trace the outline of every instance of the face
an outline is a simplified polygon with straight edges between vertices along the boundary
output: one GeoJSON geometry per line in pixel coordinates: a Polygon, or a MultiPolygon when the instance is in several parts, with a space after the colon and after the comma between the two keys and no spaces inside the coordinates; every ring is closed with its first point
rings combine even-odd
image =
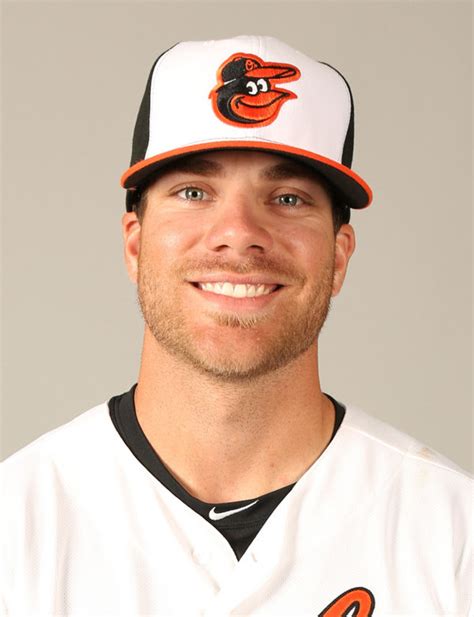
{"type": "Polygon", "coordinates": [[[273,154],[228,151],[191,156],[164,172],[148,190],[146,211],[141,226],[134,213],[126,213],[123,220],[126,259],[130,277],[137,282],[139,301],[146,325],[146,335],[183,362],[210,377],[226,381],[251,380],[285,366],[314,346],[329,309],[331,297],[339,292],[354,245],[353,229],[344,224],[336,236],[333,228],[330,198],[322,183],[305,167],[273,154]]]}

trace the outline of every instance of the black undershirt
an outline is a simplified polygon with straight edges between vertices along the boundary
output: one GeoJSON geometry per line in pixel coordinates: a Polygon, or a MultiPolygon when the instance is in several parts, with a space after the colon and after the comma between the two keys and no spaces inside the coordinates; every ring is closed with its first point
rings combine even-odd
{"type": "MultiPolygon", "coordinates": [[[[273,511],[296,484],[286,486],[261,496],[241,501],[215,504],[203,502],[187,492],[168,471],[146,437],[137,419],[134,401],[135,384],[128,392],[111,398],[108,404],[112,422],[125,443],[133,454],[154,477],[179,499],[217,529],[224,536],[231,546],[239,560],[273,511]],[[219,514],[244,507],[248,507],[223,518],[219,518],[219,514]]],[[[335,407],[335,424],[331,440],[333,439],[344,418],[345,408],[331,397],[327,395],[335,407]]]]}

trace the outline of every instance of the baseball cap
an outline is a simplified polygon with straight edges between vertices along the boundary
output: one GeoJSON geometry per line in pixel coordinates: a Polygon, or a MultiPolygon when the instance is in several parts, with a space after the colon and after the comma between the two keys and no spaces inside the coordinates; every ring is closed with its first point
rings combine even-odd
{"type": "Polygon", "coordinates": [[[348,207],[361,209],[369,205],[373,194],[366,182],[351,169],[354,138],[354,104],[349,84],[339,71],[326,63],[314,60],[274,37],[245,35],[221,40],[180,42],[159,56],[153,64],[139,110],[134,132],[130,167],[122,174],[121,183],[127,191],[127,210],[131,211],[140,194],[139,189],[160,168],[181,157],[203,152],[231,149],[264,151],[290,157],[313,168],[325,178],[348,207]]]}

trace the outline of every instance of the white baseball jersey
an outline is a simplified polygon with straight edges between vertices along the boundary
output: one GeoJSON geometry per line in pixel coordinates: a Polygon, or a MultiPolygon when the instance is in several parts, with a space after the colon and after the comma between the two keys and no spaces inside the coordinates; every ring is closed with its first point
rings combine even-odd
{"type": "Polygon", "coordinates": [[[34,442],[2,463],[1,598],[2,614],[12,616],[195,616],[224,617],[232,615],[337,617],[471,615],[472,484],[466,473],[422,444],[349,405],[341,426],[326,450],[274,510],[239,561],[223,535],[165,487],[134,456],[112,424],[107,404],[101,404],[34,442]]]}

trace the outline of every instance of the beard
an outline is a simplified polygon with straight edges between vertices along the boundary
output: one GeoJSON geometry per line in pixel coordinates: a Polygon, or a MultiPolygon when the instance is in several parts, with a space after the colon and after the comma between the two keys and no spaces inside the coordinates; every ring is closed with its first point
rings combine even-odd
{"type": "Polygon", "coordinates": [[[295,360],[316,342],[330,309],[334,271],[334,256],[321,266],[319,278],[307,289],[305,302],[291,298],[292,289],[301,288],[308,280],[293,268],[274,259],[252,257],[236,264],[219,259],[195,260],[177,269],[172,281],[161,273],[159,264],[153,264],[141,250],[138,262],[138,279],[137,290],[139,303],[145,322],[159,346],[178,359],[207,377],[220,382],[234,383],[254,380],[283,367],[295,360]],[[290,280],[295,286],[283,292],[287,298],[278,298],[270,309],[247,315],[226,310],[209,310],[205,314],[212,319],[216,328],[201,328],[192,322],[193,310],[180,303],[180,292],[186,280],[200,280],[199,275],[213,271],[243,274],[254,272],[270,274],[274,280],[290,280]]]}

